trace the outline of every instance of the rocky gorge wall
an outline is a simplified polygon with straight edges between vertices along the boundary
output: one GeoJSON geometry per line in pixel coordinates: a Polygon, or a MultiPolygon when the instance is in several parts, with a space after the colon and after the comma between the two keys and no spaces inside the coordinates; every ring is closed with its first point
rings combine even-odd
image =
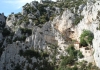
{"type": "MultiPolygon", "coordinates": [[[[100,41],[99,39],[100,35],[100,31],[98,30],[100,23],[100,15],[98,15],[100,10],[100,1],[96,1],[95,3],[89,2],[84,6],[80,6],[79,11],[77,11],[78,15],[82,15],[83,17],[77,25],[73,25],[75,21],[75,13],[72,13],[72,11],[66,8],[62,15],[57,16],[52,20],[54,21],[49,21],[44,24],[42,25],[44,26],[38,26],[32,25],[32,19],[29,19],[29,24],[27,25],[25,25],[25,22],[21,22],[23,23],[19,26],[19,25],[14,26],[14,23],[19,21],[19,20],[23,18],[23,16],[19,17],[21,18],[16,18],[13,13],[10,18],[12,19],[8,20],[9,16],[6,21],[6,27],[4,28],[11,28],[13,33],[14,30],[15,32],[15,33],[10,41],[12,41],[18,37],[20,38],[21,37],[24,35],[27,36],[26,37],[25,41],[16,41],[9,44],[6,40],[10,38],[12,36],[9,36],[6,38],[5,39],[2,47],[4,47],[4,50],[0,58],[0,70],[8,69],[9,70],[14,70],[14,66],[15,68],[18,63],[20,63],[19,64],[23,70],[28,70],[26,69],[28,66],[32,69],[35,65],[35,62],[40,63],[40,62],[42,63],[44,59],[43,57],[43,60],[40,60],[40,58],[36,58],[35,56],[28,59],[28,57],[24,55],[22,57],[20,54],[21,49],[24,53],[27,50],[37,50],[41,53],[45,53],[41,51],[48,51],[51,56],[54,54],[54,50],[51,50],[51,49],[48,44],[52,44],[57,45],[57,49],[58,53],[56,56],[57,59],[59,60],[60,55],[67,55],[67,53],[65,51],[66,48],[68,48],[69,42],[72,40],[76,40],[80,42],[80,36],[84,29],[89,30],[94,34],[94,38],[92,44],[93,50],[94,48],[93,58],[90,58],[95,61],[96,65],[100,68],[100,49],[100,41]],[[23,34],[20,28],[27,28],[32,30],[31,36],[26,33],[27,34],[23,34]],[[29,60],[31,60],[31,64],[30,62],[29,60]],[[81,8],[81,13],[80,11],[81,8]]],[[[48,61],[52,61],[50,56],[48,61]]],[[[2,38],[2,34],[0,34],[1,40],[2,38]]],[[[22,13],[23,15],[23,12],[26,13],[23,9],[22,13]]],[[[34,70],[39,70],[36,68],[34,68],[34,70]]],[[[87,60],[88,57],[84,59],[85,60],[87,60]]],[[[44,65],[40,65],[41,68],[44,65]]],[[[89,57],[88,61],[90,59],[89,57]]],[[[35,6],[34,4],[33,6],[35,6]]]]}
{"type": "MultiPolygon", "coordinates": [[[[99,58],[100,54],[99,49],[100,51],[99,47],[100,49],[100,45],[99,41],[100,43],[99,39],[100,35],[99,36],[100,32],[97,28],[99,28],[100,23],[99,18],[100,20],[99,16],[100,18],[99,14],[100,8],[100,1],[96,1],[95,3],[89,2],[87,2],[87,5],[83,7],[81,7],[82,10],[80,14],[85,17],[77,24],[79,25],[74,26],[72,25],[74,21],[72,20],[76,17],[71,13],[71,10],[70,13],[67,9],[63,14],[61,19],[60,21],[58,17],[58,19],[55,23],[56,26],[55,27],[62,33],[66,32],[66,34],[68,34],[68,30],[70,27],[70,31],[74,31],[73,35],[74,36],[70,37],[71,34],[65,36],[67,37],[67,36],[71,38],[72,39],[77,39],[75,40],[80,41],[80,36],[84,29],[89,30],[92,32],[93,32],[94,36],[94,38],[92,42],[93,43],[92,46],[94,50],[93,57],[95,57],[90,59],[94,60],[95,60],[96,65],[99,67],[100,67],[100,56],[99,58]],[[71,19],[69,19],[70,16],[71,19]]],[[[91,58],[89,58],[87,58],[89,59],[91,58]]]]}

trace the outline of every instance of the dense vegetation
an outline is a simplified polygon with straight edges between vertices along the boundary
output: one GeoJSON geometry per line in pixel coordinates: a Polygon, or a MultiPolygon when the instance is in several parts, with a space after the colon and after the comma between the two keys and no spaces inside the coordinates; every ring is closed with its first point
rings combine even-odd
{"type": "Polygon", "coordinates": [[[72,9],[70,8],[75,7],[76,10],[78,10],[78,7],[83,4],[84,4],[85,6],[86,2],[85,0],[79,0],[81,1],[77,0],[66,0],[61,2],[57,5],[57,6],[61,8],[65,8],[72,9]]]}
{"type": "Polygon", "coordinates": [[[94,36],[92,32],[88,30],[83,30],[83,32],[80,37],[80,44],[83,46],[88,46],[86,45],[92,44],[92,39],[93,41],[94,36]]]}
{"type": "Polygon", "coordinates": [[[77,61],[79,58],[83,58],[84,57],[80,51],[79,50],[75,50],[74,46],[72,45],[70,45],[66,51],[66,53],[67,51],[69,55],[67,56],[61,56],[61,61],[58,67],[54,69],[57,70],[100,70],[98,68],[91,63],[88,64],[86,61],[79,62],[77,61]]]}
{"type": "Polygon", "coordinates": [[[0,46],[0,58],[2,54],[4,50],[5,49],[0,46]]]}
{"type": "Polygon", "coordinates": [[[10,30],[9,30],[6,28],[4,28],[2,34],[4,37],[10,35],[10,30]]]}
{"type": "Polygon", "coordinates": [[[32,33],[32,30],[27,28],[20,28],[21,32],[21,33],[25,35],[27,33],[29,35],[33,34],[32,33]]]}
{"type": "Polygon", "coordinates": [[[20,50],[19,53],[21,56],[26,56],[31,58],[32,57],[40,58],[42,57],[46,58],[44,57],[48,57],[48,54],[44,52],[39,53],[39,52],[32,50],[26,50],[25,52],[22,50],[20,50]]]}
{"type": "MultiPolygon", "coordinates": [[[[23,23],[24,22],[26,23],[24,24],[29,24],[29,22],[30,24],[29,19],[33,19],[32,20],[36,26],[41,25],[51,20],[53,20],[53,18],[57,15],[61,15],[66,8],[67,8],[72,11],[72,13],[77,14],[77,11],[80,5],[85,5],[86,3],[86,1],[84,0],[79,0],[81,1],[77,0],[64,0],[66,1],[54,2],[46,1],[42,4],[41,4],[37,2],[36,3],[36,8],[35,8],[29,5],[31,4],[28,3],[23,6],[23,7],[25,11],[27,14],[23,15],[20,13],[15,14],[16,19],[17,18],[21,18],[17,21],[19,22],[12,23],[15,25],[19,25],[23,23]],[[55,13],[56,9],[55,7],[59,8],[59,13],[55,13]],[[32,14],[30,15],[35,17],[33,18],[34,17],[31,18],[27,17],[29,13],[30,14],[32,14]],[[46,8],[49,8],[49,10],[46,10],[46,8]],[[74,7],[76,9],[73,11],[74,7]]],[[[75,14],[75,20],[74,25],[77,25],[80,21],[81,19],[82,21],[83,16],[79,15],[76,16],[75,14]]]]}
{"type": "MultiPolygon", "coordinates": [[[[48,53],[41,50],[41,52],[39,52],[35,50],[30,49],[25,51],[21,50],[19,52],[20,56],[24,56],[28,61],[29,63],[33,65],[33,67],[31,69],[28,65],[27,70],[34,70],[36,68],[39,70],[52,70],[50,69],[54,70],[54,65],[53,67],[51,62],[50,64],[47,59],[49,56],[49,54],[48,53]],[[32,59],[30,58],[34,57],[39,60],[38,61],[38,62],[36,62],[32,63],[32,59]],[[39,61],[40,61],[41,62],[39,62],[39,61]]],[[[18,67],[18,66],[17,65],[17,67],[18,67]]],[[[15,66],[15,68],[16,68],[16,67],[15,66]]]]}

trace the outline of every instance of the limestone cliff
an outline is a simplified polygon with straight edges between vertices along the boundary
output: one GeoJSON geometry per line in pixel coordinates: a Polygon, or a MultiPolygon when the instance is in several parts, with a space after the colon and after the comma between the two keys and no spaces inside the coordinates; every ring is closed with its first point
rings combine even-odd
{"type": "MultiPolygon", "coordinates": [[[[13,13],[8,16],[6,20],[6,24],[2,29],[0,32],[0,70],[17,70],[15,69],[24,70],[52,70],[50,69],[55,70],[57,67],[58,69],[56,70],[61,70],[59,65],[63,65],[64,62],[62,60],[64,60],[68,58],[70,59],[65,61],[73,61],[74,63],[72,64],[69,62],[67,66],[67,64],[64,65],[71,68],[74,68],[75,63],[82,62],[82,60],[84,60],[88,62],[92,62],[92,63],[100,68],[100,62],[99,58],[100,51],[99,53],[100,45],[99,41],[100,33],[100,1],[87,1],[83,0],[82,2],[80,1],[81,2],[76,1],[75,6],[73,6],[74,2],[75,1],[71,1],[66,4],[67,3],[61,2],[56,2],[48,1],[50,2],[43,1],[43,3],[41,4],[36,1],[34,1],[23,6],[22,10],[23,11],[16,14],[13,13]],[[93,38],[92,44],[86,47],[91,46],[91,49],[87,50],[85,50],[85,47],[81,46],[80,45],[80,37],[84,29],[92,32],[94,36],[94,40],[93,38]],[[69,54],[75,50],[68,52],[69,51],[65,49],[68,49],[71,44],[74,44],[75,49],[77,50],[79,50],[74,52],[76,56],[69,58],[71,56],[69,54]],[[80,58],[79,55],[79,53],[81,53],[81,51],[84,56],[84,58],[80,58]],[[63,5],[62,7],[60,6],[63,5]]],[[[79,67],[78,65],[75,66],[79,67]]],[[[88,65],[88,63],[85,64],[88,65]]]]}

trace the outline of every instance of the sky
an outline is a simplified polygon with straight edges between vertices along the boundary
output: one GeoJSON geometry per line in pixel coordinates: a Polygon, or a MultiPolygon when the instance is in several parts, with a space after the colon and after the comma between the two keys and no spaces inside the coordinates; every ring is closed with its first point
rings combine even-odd
{"type": "MultiPolygon", "coordinates": [[[[16,13],[21,12],[22,8],[22,6],[23,6],[27,3],[29,3],[35,0],[1,0],[0,3],[0,13],[4,13],[5,15],[6,16],[7,16],[13,12],[16,13]]],[[[40,0],[38,0],[38,1],[39,1],[40,0]]]]}

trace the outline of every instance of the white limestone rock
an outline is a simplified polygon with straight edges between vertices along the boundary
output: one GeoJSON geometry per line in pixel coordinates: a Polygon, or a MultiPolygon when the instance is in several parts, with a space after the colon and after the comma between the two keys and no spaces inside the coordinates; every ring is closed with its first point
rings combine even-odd
{"type": "Polygon", "coordinates": [[[71,13],[71,11],[67,9],[66,12],[65,10],[61,17],[60,19],[60,16],[56,17],[53,21],[54,24],[57,29],[62,33],[69,28],[71,28],[75,18],[73,13],[71,13]]]}
{"type": "Polygon", "coordinates": [[[83,29],[90,30],[92,33],[93,31],[94,37],[92,44],[93,42],[94,55],[93,53],[94,57],[94,60],[97,66],[100,68],[100,62],[99,58],[100,60],[99,53],[100,55],[99,49],[100,51],[99,45],[100,47],[99,43],[100,45],[100,39],[99,41],[100,35],[100,31],[98,30],[97,29],[98,25],[99,27],[99,22],[97,18],[98,14],[98,11],[100,11],[100,4],[99,6],[100,1],[96,1],[96,3],[87,3],[87,4],[83,9],[82,14],[84,17],[80,22],[75,28],[75,33],[76,31],[75,35],[77,36],[76,39],[79,40],[79,38],[83,30],[83,29]]]}

